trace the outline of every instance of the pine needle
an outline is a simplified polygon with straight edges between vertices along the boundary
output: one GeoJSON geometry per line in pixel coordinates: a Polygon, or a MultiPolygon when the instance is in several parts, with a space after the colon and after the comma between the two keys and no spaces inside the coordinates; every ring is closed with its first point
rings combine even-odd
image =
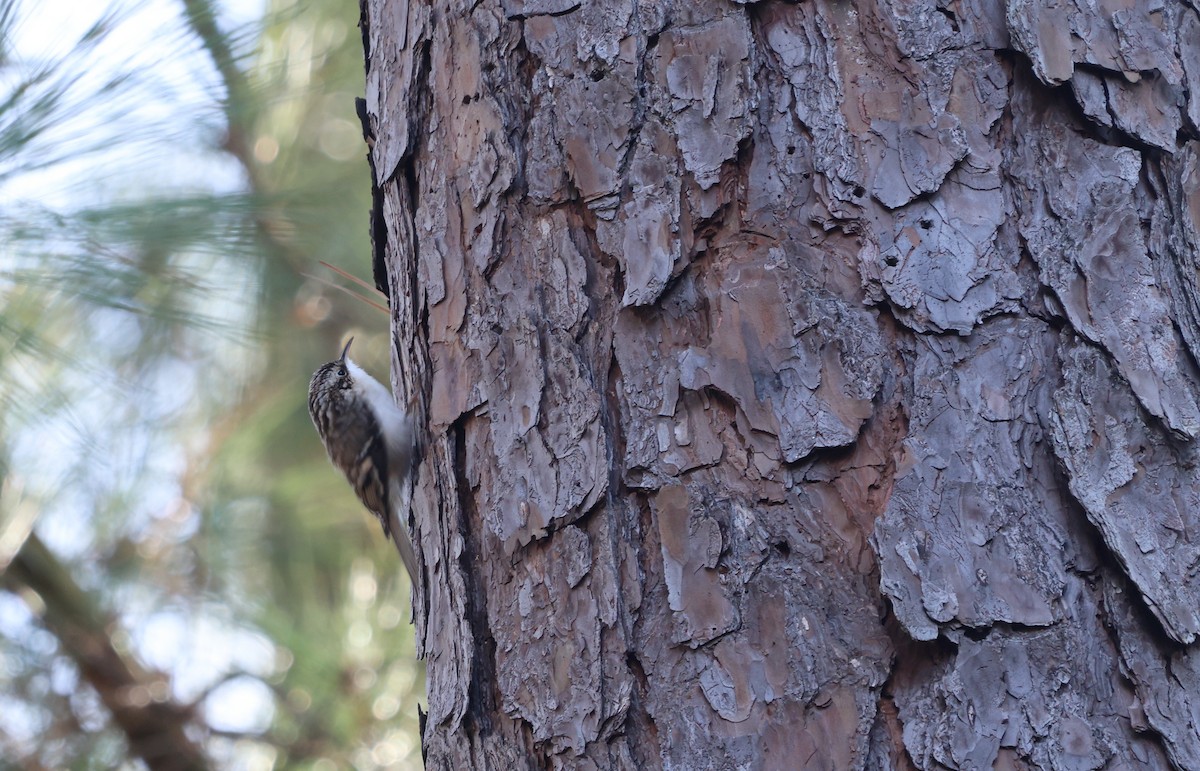
{"type": "MultiPolygon", "coordinates": [[[[302,273],[305,277],[340,291],[388,315],[389,311],[387,307],[376,302],[366,295],[356,292],[349,288],[337,284],[324,278],[312,274],[302,273]]],[[[326,263],[322,263],[329,267],[326,263]]]]}
{"type": "Polygon", "coordinates": [[[378,290],[375,286],[333,265],[322,260],[318,262],[323,266],[358,285],[382,296],[384,294],[378,290]]]}

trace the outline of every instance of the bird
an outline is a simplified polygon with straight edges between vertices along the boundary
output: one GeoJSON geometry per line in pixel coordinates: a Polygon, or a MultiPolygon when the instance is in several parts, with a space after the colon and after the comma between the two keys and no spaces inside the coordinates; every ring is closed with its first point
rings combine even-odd
{"type": "Polygon", "coordinates": [[[395,402],[390,391],[349,358],[348,353],[354,338],[350,337],[338,358],[319,367],[310,381],[308,401],[309,413],[332,464],[344,474],[362,503],[381,523],[385,535],[394,542],[412,583],[416,586],[418,567],[417,560],[400,507],[404,484],[411,470],[415,447],[415,429],[409,417],[395,402]]]}

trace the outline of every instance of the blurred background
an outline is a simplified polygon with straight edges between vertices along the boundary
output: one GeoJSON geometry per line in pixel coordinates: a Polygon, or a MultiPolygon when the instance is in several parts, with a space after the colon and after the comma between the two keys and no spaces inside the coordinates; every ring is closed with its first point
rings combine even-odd
{"type": "Polygon", "coordinates": [[[425,674],[413,657],[407,585],[396,554],[325,457],[305,410],[308,378],[352,333],[360,363],[387,382],[388,318],[322,260],[370,281],[369,174],[353,101],[364,89],[357,3],[340,0],[148,0],[96,4],[67,0],[0,0],[0,769],[158,768],[163,749],[194,767],[265,769],[419,768],[417,709],[425,674]]]}

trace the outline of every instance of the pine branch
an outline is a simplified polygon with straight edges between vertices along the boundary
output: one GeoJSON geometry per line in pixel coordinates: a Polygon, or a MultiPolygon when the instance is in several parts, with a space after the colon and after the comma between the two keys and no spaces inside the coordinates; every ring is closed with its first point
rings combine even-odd
{"type": "Polygon", "coordinates": [[[0,578],[0,585],[17,593],[31,588],[45,604],[40,620],[58,639],[65,653],[74,661],[85,680],[94,688],[116,724],[127,737],[132,754],[142,759],[152,771],[190,771],[208,768],[208,762],[200,747],[187,736],[185,729],[191,722],[192,712],[171,701],[158,701],[146,695],[162,688],[163,676],[143,669],[135,662],[123,657],[114,644],[109,632],[113,625],[97,600],[76,583],[68,570],[33,533],[0,578]]]}

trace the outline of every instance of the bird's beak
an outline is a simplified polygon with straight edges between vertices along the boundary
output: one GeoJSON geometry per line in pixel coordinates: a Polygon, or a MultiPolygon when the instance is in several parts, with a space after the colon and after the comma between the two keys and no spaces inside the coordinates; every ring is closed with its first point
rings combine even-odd
{"type": "Polygon", "coordinates": [[[339,361],[345,362],[347,354],[354,339],[352,336],[347,342],[340,356],[339,361]]]}

